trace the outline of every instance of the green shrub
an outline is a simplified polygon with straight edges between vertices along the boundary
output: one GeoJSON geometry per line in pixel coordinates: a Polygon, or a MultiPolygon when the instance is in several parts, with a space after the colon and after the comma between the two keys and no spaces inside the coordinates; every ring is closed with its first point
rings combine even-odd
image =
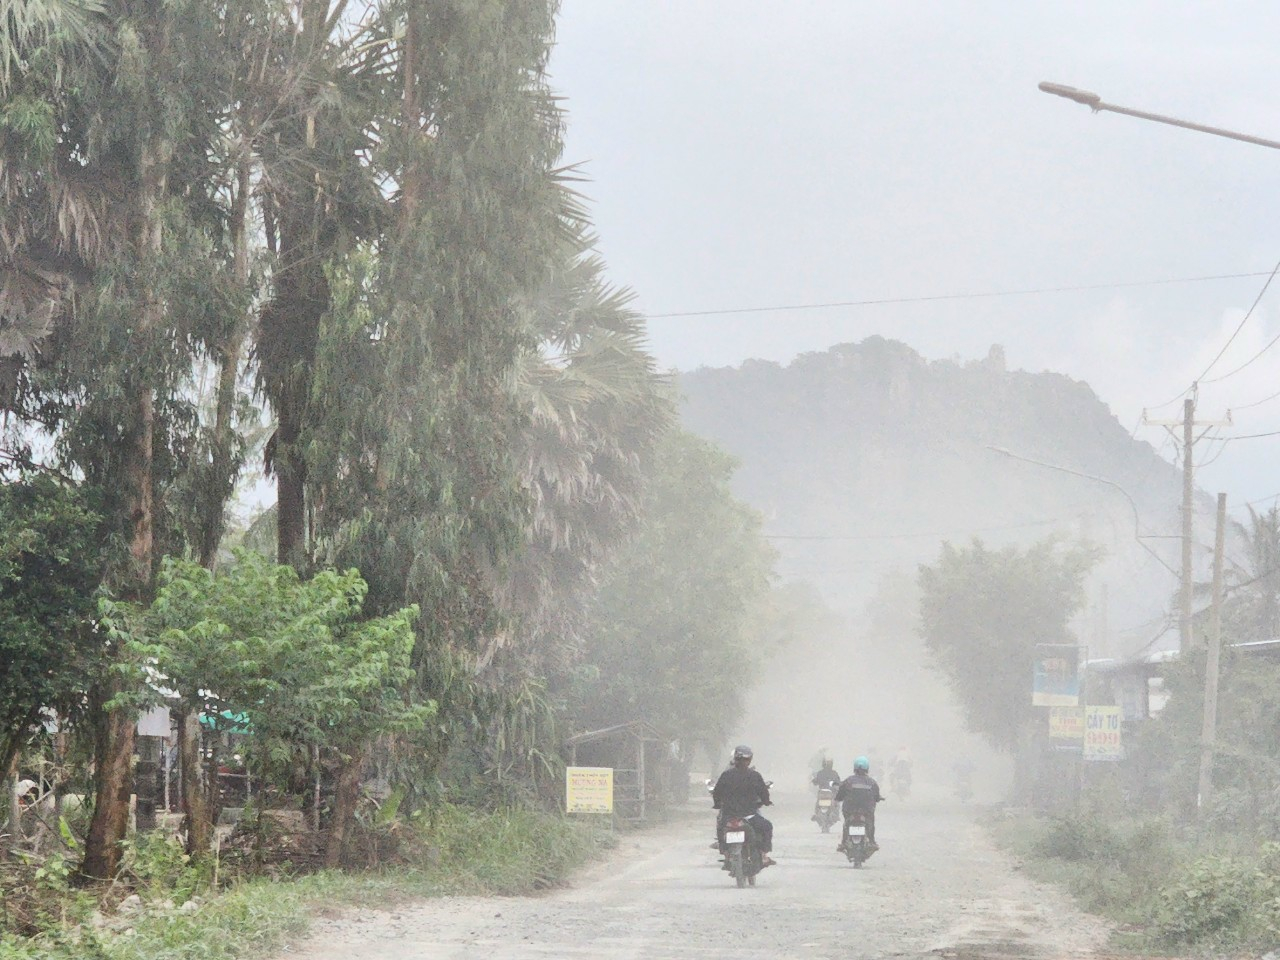
{"type": "Polygon", "coordinates": [[[178,906],[211,884],[211,869],[205,863],[192,859],[175,839],[156,832],[138,834],[126,843],[125,869],[132,878],[139,893],[147,900],[170,900],[178,906]]]}
{"type": "Polygon", "coordinates": [[[1160,890],[1154,921],[1155,931],[1160,940],[1170,945],[1182,945],[1203,942],[1232,942],[1247,938],[1265,907],[1267,888],[1275,884],[1254,865],[1237,858],[1209,856],[1197,859],[1183,869],[1177,877],[1160,890]]]}
{"type": "Polygon", "coordinates": [[[1053,819],[1033,842],[1032,851],[1035,856],[1074,862],[1117,860],[1121,841],[1119,832],[1100,818],[1075,815],[1053,819]]]}

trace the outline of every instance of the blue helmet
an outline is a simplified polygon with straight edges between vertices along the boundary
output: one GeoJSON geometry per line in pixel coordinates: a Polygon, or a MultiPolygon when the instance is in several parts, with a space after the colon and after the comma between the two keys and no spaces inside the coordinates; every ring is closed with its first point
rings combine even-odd
{"type": "Polygon", "coordinates": [[[866,756],[860,756],[855,759],[853,766],[855,773],[865,773],[869,771],[869,762],[866,756]]]}

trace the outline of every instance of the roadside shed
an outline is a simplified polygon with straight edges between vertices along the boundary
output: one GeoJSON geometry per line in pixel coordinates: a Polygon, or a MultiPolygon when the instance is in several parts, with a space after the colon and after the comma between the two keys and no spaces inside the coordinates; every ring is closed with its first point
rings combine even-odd
{"type": "Polygon", "coordinates": [[[644,720],[635,720],[597,730],[580,733],[567,739],[565,743],[571,766],[611,767],[614,771],[614,808],[616,818],[631,821],[643,821],[654,808],[664,806],[673,794],[673,773],[677,771],[675,742],[644,720]]]}

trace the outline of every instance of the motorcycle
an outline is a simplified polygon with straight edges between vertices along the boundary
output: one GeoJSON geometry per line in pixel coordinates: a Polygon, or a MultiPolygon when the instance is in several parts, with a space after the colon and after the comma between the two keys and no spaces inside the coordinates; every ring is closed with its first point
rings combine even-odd
{"type": "Polygon", "coordinates": [[[866,834],[866,815],[861,811],[854,811],[846,819],[844,829],[844,840],[842,845],[848,861],[853,863],[856,868],[860,868],[872,853],[871,843],[866,834]]]}
{"type": "Polygon", "coordinates": [[[890,788],[893,795],[897,800],[906,800],[909,796],[911,785],[911,778],[909,773],[903,772],[893,772],[890,777],[890,788]]]}
{"type": "Polygon", "coordinates": [[[752,824],[755,815],[746,817],[729,817],[724,822],[724,830],[721,850],[724,856],[724,869],[732,875],[738,887],[754,886],[756,876],[763,867],[763,855],[758,846],[758,842],[752,824]]]}
{"type": "Polygon", "coordinates": [[[830,829],[839,820],[839,808],[834,800],[835,792],[833,787],[819,787],[815,812],[813,818],[818,824],[822,833],[829,833],[830,829]]]}

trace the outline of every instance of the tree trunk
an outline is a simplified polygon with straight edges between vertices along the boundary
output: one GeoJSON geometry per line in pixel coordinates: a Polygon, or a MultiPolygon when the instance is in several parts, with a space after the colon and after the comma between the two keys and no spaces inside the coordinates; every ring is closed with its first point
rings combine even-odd
{"type": "Polygon", "coordinates": [[[277,563],[290,565],[301,572],[304,566],[306,537],[305,510],[305,466],[297,450],[297,444],[301,431],[300,418],[292,401],[277,403],[277,434],[275,471],[277,479],[277,563]]]}
{"type": "Polygon", "coordinates": [[[202,855],[209,851],[213,834],[212,814],[209,799],[208,777],[201,754],[201,734],[198,711],[189,709],[180,714],[177,722],[181,789],[181,807],[185,816],[187,853],[193,856],[202,855]]]}
{"type": "MultiPolygon", "coordinates": [[[[115,694],[123,692],[120,679],[114,677],[103,686],[103,713],[96,743],[97,772],[94,809],[80,873],[90,879],[114,878],[120,863],[122,841],[127,838],[129,801],[132,790],[132,762],[136,731],[134,710],[123,707],[108,711],[105,706],[115,694]]],[[[153,384],[144,379],[129,385],[134,391],[134,421],[131,426],[131,442],[123,472],[129,503],[131,572],[122,592],[126,599],[143,604],[151,599],[154,556],[154,474],[155,408],[153,384]]],[[[135,253],[141,263],[160,254],[164,229],[156,211],[166,183],[164,160],[171,154],[165,143],[154,142],[144,147],[139,163],[138,214],[135,253]]],[[[144,342],[161,327],[166,309],[152,288],[137,291],[140,305],[137,336],[144,342]]]]}
{"type": "Polygon", "coordinates": [[[8,850],[15,852],[19,849],[22,840],[21,819],[21,811],[18,794],[19,753],[15,751],[7,763],[3,765],[5,781],[7,801],[7,820],[5,831],[8,835],[8,850]]]}
{"type": "Polygon", "coordinates": [[[337,775],[333,813],[327,838],[324,864],[327,868],[340,867],[347,834],[354,816],[359,793],[359,779],[363,762],[363,751],[357,751],[354,755],[343,759],[337,775]]]}
{"type": "Polygon", "coordinates": [[[129,801],[132,790],[132,760],[136,727],[133,712],[122,707],[106,712],[99,724],[96,748],[95,803],[87,840],[85,857],[79,869],[80,876],[92,880],[106,880],[114,878],[118,870],[122,851],[120,844],[128,832],[129,801]]]}

